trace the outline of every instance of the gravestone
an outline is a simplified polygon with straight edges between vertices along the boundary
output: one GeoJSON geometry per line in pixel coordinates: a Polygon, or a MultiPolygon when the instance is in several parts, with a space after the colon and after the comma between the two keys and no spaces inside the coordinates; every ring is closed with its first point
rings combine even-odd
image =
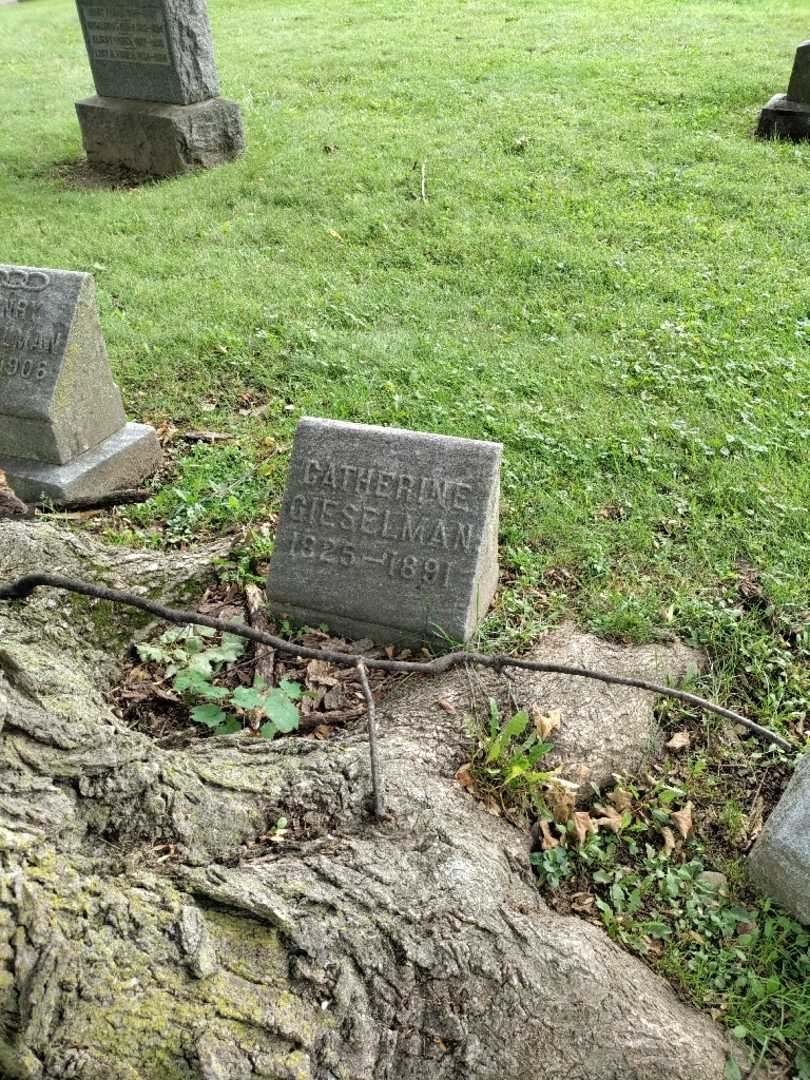
{"type": "Polygon", "coordinates": [[[94,279],[88,274],[56,270],[0,265],[0,467],[14,492],[27,503],[49,500],[60,505],[104,496],[135,485],[160,465],[161,453],[156,434],[150,426],[127,424],[119,390],[113,381],[96,309],[94,279]]]}
{"type": "Polygon", "coordinates": [[[90,0],[76,0],[97,95],[75,103],[89,162],[123,166],[154,176],[175,175],[197,166],[212,167],[240,155],[245,147],[239,107],[233,102],[221,99],[205,0],[90,0]]]}
{"type": "Polygon", "coordinates": [[[749,856],[749,867],[752,880],[760,891],[775,898],[783,907],[804,923],[810,925],[810,752],[800,762],[788,787],[766,823],[749,856]]]}
{"type": "Polygon", "coordinates": [[[796,141],[810,139],[810,41],[805,41],[797,48],[787,94],[776,94],[761,111],[756,135],[765,138],[781,138],[796,141]]]}
{"type": "Polygon", "coordinates": [[[466,641],[471,637],[490,604],[497,585],[500,444],[305,417],[298,424],[268,582],[268,594],[272,611],[299,624],[328,626],[332,631],[356,638],[370,637],[381,642],[466,641]]]}

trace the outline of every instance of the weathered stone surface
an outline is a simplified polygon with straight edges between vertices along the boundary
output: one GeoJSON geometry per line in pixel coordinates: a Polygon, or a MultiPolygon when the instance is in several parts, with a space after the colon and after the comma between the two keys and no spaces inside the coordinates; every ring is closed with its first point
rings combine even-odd
{"type": "Polygon", "coordinates": [[[102,96],[187,105],[216,97],[219,92],[206,0],[91,0],[76,0],[97,93],[102,96]]]}
{"type": "Polygon", "coordinates": [[[796,52],[790,81],[788,86],[787,97],[792,101],[810,106],[810,41],[805,41],[799,45],[796,52]]]}
{"type": "MultiPolygon", "coordinates": [[[[593,926],[547,910],[529,871],[526,837],[487,813],[452,780],[468,749],[460,718],[435,707],[450,678],[422,682],[419,701],[405,684],[380,711],[380,739],[390,816],[384,823],[367,818],[368,756],[362,722],[329,740],[217,738],[172,752],[121,726],[104,698],[114,643],[119,653],[133,616],[78,597],[66,612],[63,598],[42,590],[25,607],[0,605],[0,772],[5,784],[0,801],[0,1074],[32,1080],[165,1080],[266,1078],[361,1080],[524,1080],[529,1076],[553,1080],[722,1080],[729,1041],[709,1019],[680,1003],[665,984],[593,926]],[[282,814],[292,822],[292,840],[267,847],[257,839],[282,814]],[[155,865],[154,843],[175,845],[174,863],[155,865]]],[[[0,523],[0,580],[43,566],[69,575],[93,567],[92,577],[170,599],[188,585],[190,552],[180,555],[176,581],[161,553],[114,551],[42,524],[0,523]]]]}
{"type": "Polygon", "coordinates": [[[778,94],[773,97],[761,111],[756,136],[763,138],[776,138],[794,141],[803,141],[810,138],[810,105],[793,102],[784,94],[778,94]]]}
{"type": "Polygon", "coordinates": [[[146,425],[130,423],[100,444],[65,465],[46,465],[20,459],[0,456],[0,467],[6,473],[7,481],[19,498],[32,505],[49,502],[55,505],[66,506],[75,502],[100,498],[128,488],[136,487],[146,477],[153,474],[161,465],[162,451],[154,429],[146,425]]]}
{"type": "Polygon", "coordinates": [[[489,606],[497,584],[497,537],[501,444],[303,417],[297,429],[285,497],[269,574],[268,592],[273,610],[303,624],[326,624],[339,633],[383,641],[468,640],[489,606]]]}
{"type": "Polygon", "coordinates": [[[752,879],[762,892],[777,899],[779,903],[803,922],[810,925],[810,754],[806,754],[798,766],[790,784],[770,816],[749,857],[749,867],[752,879]]]}
{"type": "Polygon", "coordinates": [[[0,265],[0,458],[17,458],[62,465],[104,441],[126,424],[120,393],[113,382],[96,310],[94,279],[88,274],[56,270],[0,265]]]}
{"type": "Polygon", "coordinates": [[[172,176],[200,167],[211,168],[240,156],[244,151],[244,135],[239,108],[234,102],[218,98],[186,106],[151,104],[138,101],[95,96],[75,103],[85,150],[90,164],[121,165],[138,172],[158,177],[172,176]]]}

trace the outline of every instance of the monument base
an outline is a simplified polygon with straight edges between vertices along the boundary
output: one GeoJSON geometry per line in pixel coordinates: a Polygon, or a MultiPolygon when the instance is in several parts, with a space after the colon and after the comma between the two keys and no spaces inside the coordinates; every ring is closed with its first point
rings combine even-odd
{"type": "Polygon", "coordinates": [[[239,107],[235,102],[215,98],[191,105],[176,105],[94,96],[75,103],[85,150],[90,164],[124,166],[139,173],[160,177],[176,175],[198,168],[212,168],[241,155],[244,150],[244,135],[239,107]]]}
{"type": "Polygon", "coordinates": [[[784,94],[778,94],[773,97],[761,111],[756,133],[759,138],[776,138],[797,141],[810,140],[810,105],[799,103],[791,100],[784,94]]]}
{"type": "Polygon", "coordinates": [[[19,458],[0,457],[0,468],[6,475],[8,483],[17,496],[30,505],[49,503],[65,507],[77,502],[105,497],[121,490],[134,487],[160,467],[162,452],[154,428],[130,422],[117,433],[66,465],[52,465],[19,458]]]}

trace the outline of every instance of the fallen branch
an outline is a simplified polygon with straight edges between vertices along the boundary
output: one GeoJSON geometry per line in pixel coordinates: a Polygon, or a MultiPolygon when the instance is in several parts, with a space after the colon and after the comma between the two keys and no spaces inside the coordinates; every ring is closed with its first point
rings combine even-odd
{"type": "Polygon", "coordinates": [[[94,511],[116,506],[147,502],[154,494],[151,490],[139,488],[132,489],[122,489],[106,495],[76,498],[64,503],[54,502],[47,502],[42,505],[41,516],[58,515],[66,511],[94,511]]]}
{"type": "Polygon", "coordinates": [[[27,600],[37,587],[52,587],[136,608],[167,622],[182,625],[202,625],[247,639],[302,658],[324,660],[335,664],[357,666],[360,660],[365,668],[397,673],[441,674],[459,666],[474,665],[502,672],[506,667],[585,678],[613,685],[632,687],[677,700],[698,709],[742,725],[763,739],[789,751],[793,747],[785,738],[737,713],[688,692],[657,684],[647,680],[621,676],[586,668],[535,661],[506,655],[458,651],[427,661],[399,661],[365,657],[332,649],[319,649],[296,644],[240,623],[228,622],[193,612],[171,609],[133,593],[48,574],[32,574],[0,587],[0,601],[27,600]]]}

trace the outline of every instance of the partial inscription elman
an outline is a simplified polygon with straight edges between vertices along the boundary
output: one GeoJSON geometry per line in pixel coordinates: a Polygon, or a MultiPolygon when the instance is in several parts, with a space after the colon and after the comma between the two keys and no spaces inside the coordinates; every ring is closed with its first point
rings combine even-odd
{"type": "MultiPolygon", "coordinates": [[[[50,276],[39,270],[0,269],[0,376],[13,380],[34,381],[40,383],[53,373],[53,365],[49,359],[59,352],[67,337],[68,327],[64,322],[54,323],[48,320],[44,293],[50,284],[50,276]]],[[[15,396],[10,386],[3,395],[7,402],[15,396]]]]}

